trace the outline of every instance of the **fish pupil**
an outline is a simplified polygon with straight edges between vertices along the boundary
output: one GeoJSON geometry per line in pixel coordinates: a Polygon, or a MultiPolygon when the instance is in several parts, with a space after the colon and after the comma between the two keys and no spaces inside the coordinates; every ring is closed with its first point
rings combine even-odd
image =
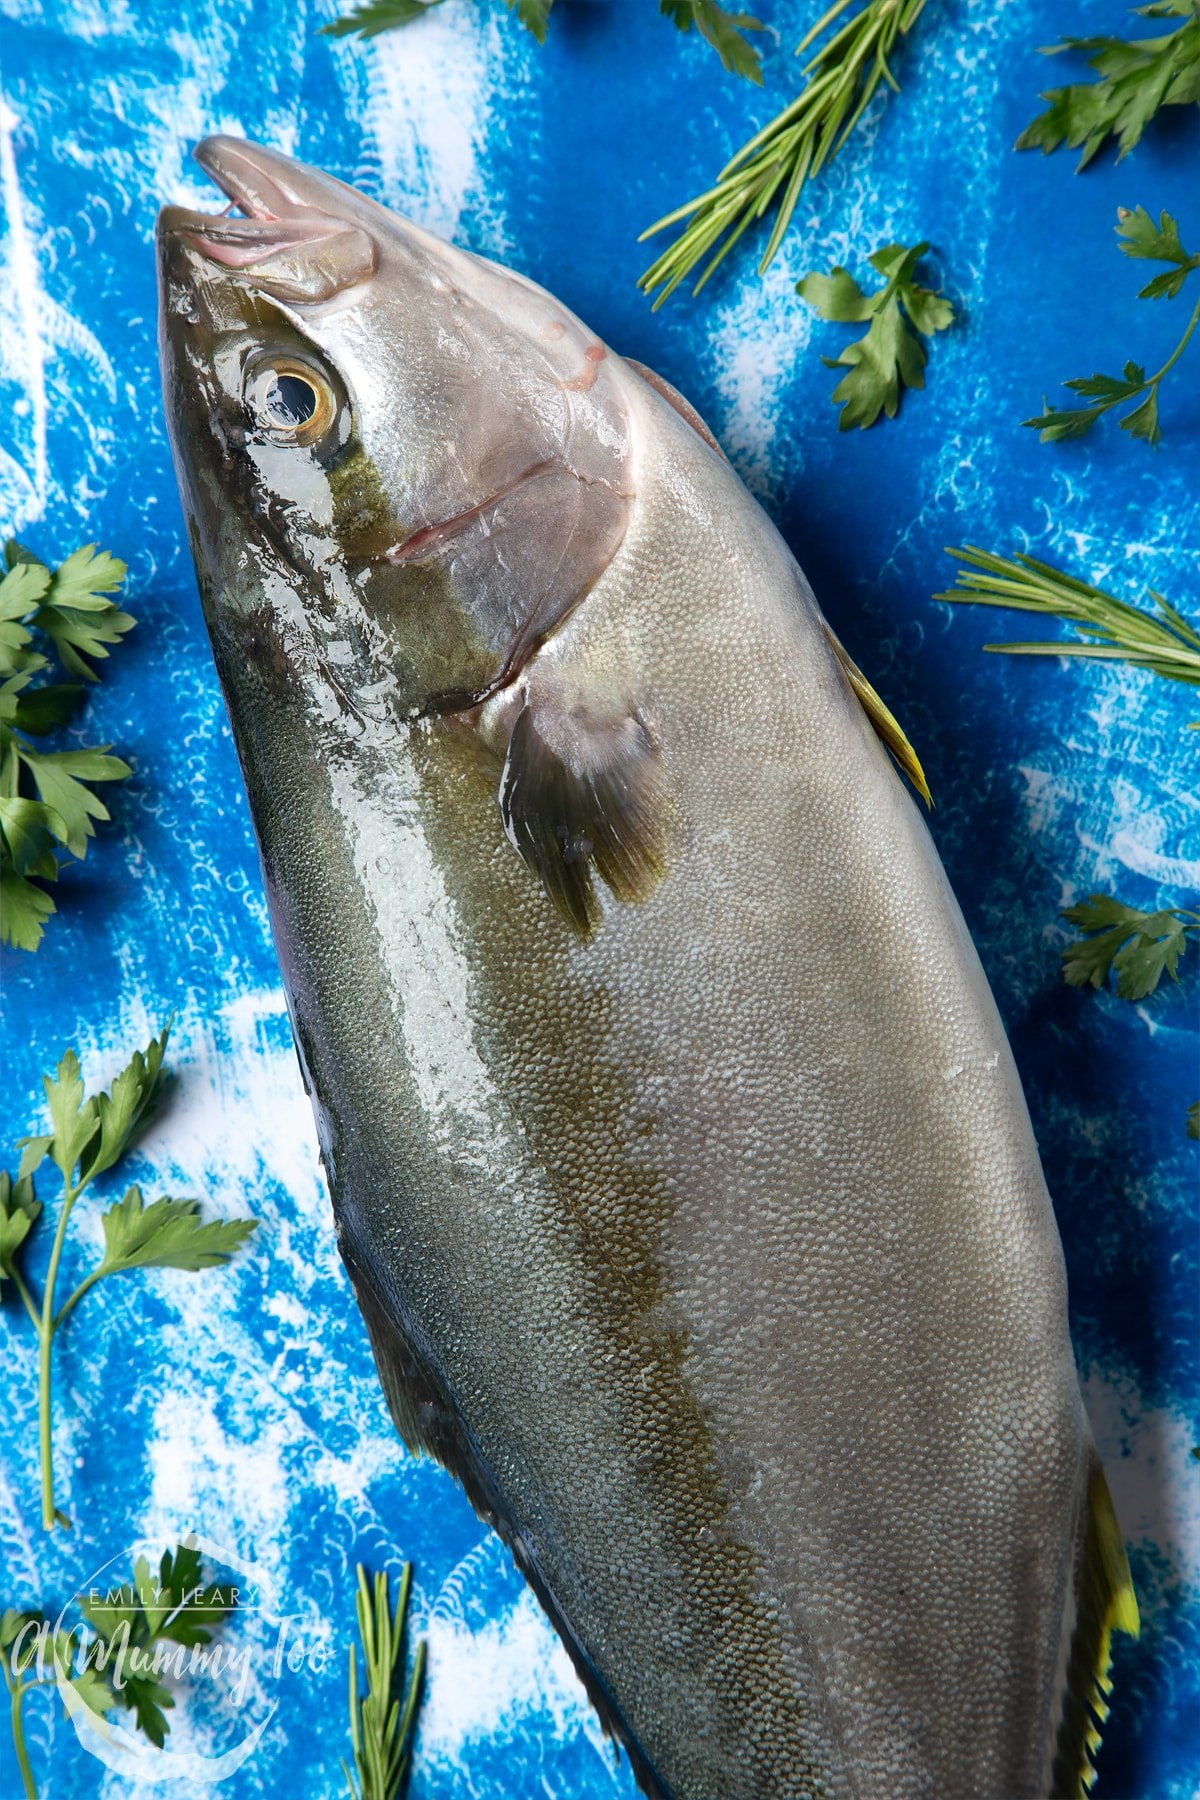
{"type": "Polygon", "coordinates": [[[274,375],[264,397],[264,408],[271,423],[280,427],[291,427],[307,423],[314,415],[319,400],[314,386],[301,376],[290,374],[274,375]]]}

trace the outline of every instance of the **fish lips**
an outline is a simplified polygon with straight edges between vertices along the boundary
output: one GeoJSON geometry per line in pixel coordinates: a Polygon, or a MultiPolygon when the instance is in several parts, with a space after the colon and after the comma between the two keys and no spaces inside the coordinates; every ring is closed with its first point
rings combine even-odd
{"type": "Polygon", "coordinates": [[[215,216],[179,206],[163,207],[157,224],[163,253],[172,240],[184,242],[217,272],[227,271],[246,280],[278,300],[295,304],[319,304],[370,278],[377,267],[378,250],[374,235],[348,213],[359,199],[338,181],[255,144],[214,136],[199,143],[194,157],[227,196],[231,208],[215,216]]]}

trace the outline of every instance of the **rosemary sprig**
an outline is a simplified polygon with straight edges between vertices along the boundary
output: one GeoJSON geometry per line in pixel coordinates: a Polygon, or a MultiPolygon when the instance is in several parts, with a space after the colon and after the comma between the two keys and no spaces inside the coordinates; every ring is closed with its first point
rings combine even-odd
{"type": "MultiPolygon", "coordinates": [[[[899,91],[889,60],[898,41],[913,28],[927,0],[867,0],[804,65],[806,84],[800,95],[746,144],[723,169],[714,187],[661,218],[641,235],[640,242],[686,219],[683,231],[643,274],[638,285],[648,294],[660,289],[654,303],[656,309],[709,257],[693,291],[699,292],[747,229],[762,219],[777,201],[775,221],[759,265],[760,274],[769,267],[787,230],[803,187],[847,141],[882,82],[899,91]]],[[[838,22],[855,0],[835,0],[797,47],[801,56],[838,22]]]]}
{"type": "Polygon", "coordinates": [[[986,644],[987,651],[1024,655],[1050,655],[1125,662],[1174,680],[1200,686],[1200,633],[1162,595],[1150,590],[1157,612],[1138,607],[1023,553],[1010,560],[971,546],[946,552],[969,566],[957,573],[958,588],[940,593],[934,598],[1037,613],[1072,624],[1082,641],[1037,640],[986,644]]]}
{"type": "Polygon", "coordinates": [[[414,1727],[422,1693],[426,1654],[426,1642],[419,1642],[406,1688],[405,1681],[407,1611],[410,1597],[412,1566],[405,1563],[394,1608],[390,1601],[387,1573],[376,1573],[372,1587],[366,1568],[358,1564],[357,1614],[368,1691],[361,1697],[358,1690],[358,1659],[355,1645],[351,1644],[349,1664],[350,1724],[357,1780],[347,1761],[342,1762],[352,1800],[399,1800],[409,1772],[414,1727]]]}

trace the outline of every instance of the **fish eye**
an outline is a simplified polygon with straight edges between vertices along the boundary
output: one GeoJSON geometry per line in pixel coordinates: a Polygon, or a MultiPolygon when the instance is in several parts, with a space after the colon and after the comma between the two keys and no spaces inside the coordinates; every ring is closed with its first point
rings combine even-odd
{"type": "Polygon", "coordinates": [[[274,441],[310,445],[327,430],[335,415],[335,402],[332,387],[320,370],[298,359],[273,356],[255,362],[247,371],[244,383],[244,400],[254,424],[274,441]]]}

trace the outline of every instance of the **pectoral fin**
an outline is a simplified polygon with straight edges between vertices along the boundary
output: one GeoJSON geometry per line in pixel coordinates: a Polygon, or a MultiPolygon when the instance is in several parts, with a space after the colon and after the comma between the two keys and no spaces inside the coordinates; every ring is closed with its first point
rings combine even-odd
{"type": "Polygon", "coordinates": [[[856,696],[864,708],[876,733],[928,806],[932,807],[932,797],[919,759],[902,727],[826,623],[825,630],[831,646],[856,696]]]}
{"type": "Polygon", "coordinates": [[[555,684],[548,691],[530,686],[511,732],[499,793],[503,824],[510,841],[541,882],[557,909],[580,937],[589,940],[600,923],[601,909],[594,878],[598,874],[620,902],[644,901],[664,874],[667,786],[660,753],[647,725],[632,705],[610,704],[555,684]]]}

